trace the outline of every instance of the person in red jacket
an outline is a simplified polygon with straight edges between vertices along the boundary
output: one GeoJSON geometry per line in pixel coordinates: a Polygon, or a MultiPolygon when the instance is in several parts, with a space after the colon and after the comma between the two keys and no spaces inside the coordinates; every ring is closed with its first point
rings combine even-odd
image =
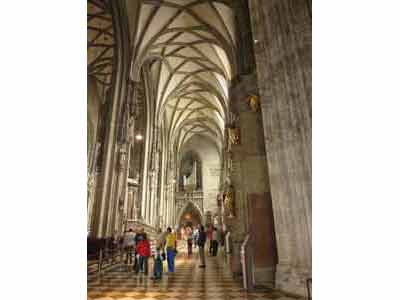
{"type": "Polygon", "coordinates": [[[146,234],[144,234],[143,240],[140,241],[137,246],[137,252],[139,256],[139,270],[143,272],[147,275],[148,273],[148,258],[150,257],[151,253],[151,246],[146,234]]]}

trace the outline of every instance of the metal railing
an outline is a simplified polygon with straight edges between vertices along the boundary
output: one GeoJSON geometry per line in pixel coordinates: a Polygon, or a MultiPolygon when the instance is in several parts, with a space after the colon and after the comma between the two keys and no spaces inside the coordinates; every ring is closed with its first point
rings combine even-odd
{"type": "Polygon", "coordinates": [[[250,234],[247,234],[240,248],[240,253],[242,269],[243,277],[243,286],[245,290],[250,291],[254,288],[254,282],[252,264],[252,256],[251,251],[249,246],[250,244],[250,238],[251,240],[250,234]]]}
{"type": "Polygon", "coordinates": [[[110,267],[121,262],[123,258],[123,250],[121,245],[114,245],[111,247],[103,246],[98,248],[96,252],[88,254],[88,275],[92,275],[97,273],[101,276],[103,269],[110,267]],[[98,266],[92,271],[89,269],[94,266],[98,266]],[[116,259],[119,257],[119,260],[116,259]]]}
{"type": "Polygon", "coordinates": [[[225,247],[224,245],[225,252],[226,254],[230,254],[231,252],[231,247],[230,238],[231,232],[228,231],[226,235],[225,236],[225,247]]]}

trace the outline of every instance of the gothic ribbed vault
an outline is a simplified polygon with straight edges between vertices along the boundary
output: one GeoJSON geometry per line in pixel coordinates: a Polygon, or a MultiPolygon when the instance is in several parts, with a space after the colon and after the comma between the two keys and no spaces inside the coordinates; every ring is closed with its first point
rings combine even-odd
{"type": "Polygon", "coordinates": [[[179,150],[182,145],[194,135],[200,135],[210,139],[221,148],[224,140],[224,125],[226,121],[229,102],[228,94],[229,82],[232,78],[236,68],[234,59],[236,47],[233,12],[229,1],[215,0],[200,1],[186,0],[153,1],[149,0],[142,0],[140,4],[140,12],[134,41],[132,77],[138,81],[141,68],[145,63],[149,64],[152,80],[155,84],[156,106],[156,118],[159,122],[158,126],[166,133],[171,149],[179,150]]]}

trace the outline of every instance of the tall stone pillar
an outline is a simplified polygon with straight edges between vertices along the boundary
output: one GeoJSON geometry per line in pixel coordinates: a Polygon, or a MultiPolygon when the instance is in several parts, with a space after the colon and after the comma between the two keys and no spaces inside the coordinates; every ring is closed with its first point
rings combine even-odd
{"type": "Polygon", "coordinates": [[[305,295],[306,278],[311,277],[311,1],[305,0],[249,0],[253,33],[255,41],[255,50],[259,87],[264,125],[265,143],[268,161],[271,191],[275,221],[279,261],[276,282],[277,287],[290,292],[305,295]]]}
{"type": "Polygon", "coordinates": [[[256,74],[241,76],[231,88],[231,107],[234,117],[230,126],[234,128],[228,129],[231,152],[228,156],[233,160],[230,169],[230,176],[231,182],[227,182],[233,192],[233,205],[228,205],[229,198],[224,199],[225,223],[231,233],[232,243],[232,268],[234,273],[241,273],[240,256],[240,248],[246,235],[250,232],[250,243],[253,265],[252,264],[255,284],[272,287],[274,284],[276,264],[276,250],[273,218],[272,214],[267,162],[266,158],[261,113],[254,97],[257,91],[256,74]]]}
{"type": "Polygon", "coordinates": [[[112,209],[118,200],[114,198],[114,194],[116,184],[115,179],[116,166],[118,162],[119,153],[117,140],[118,128],[118,120],[126,95],[127,86],[129,54],[127,18],[125,12],[124,3],[119,1],[111,1],[110,6],[113,18],[114,34],[116,37],[116,43],[115,52],[116,62],[113,69],[113,73],[112,86],[107,94],[108,108],[105,117],[105,134],[102,141],[101,162],[101,168],[96,187],[95,199],[93,207],[92,228],[91,236],[100,238],[110,236],[114,228],[114,224],[110,223],[110,219],[112,219],[112,209]]]}
{"type": "Polygon", "coordinates": [[[135,91],[137,84],[129,82],[127,95],[122,109],[120,113],[118,135],[119,155],[116,175],[117,181],[114,198],[116,199],[115,204],[113,209],[114,211],[110,222],[114,224],[114,235],[123,235],[123,225],[127,218],[128,212],[128,182],[130,162],[130,155],[134,146],[135,122],[137,118],[137,102],[138,91],[135,91]]]}

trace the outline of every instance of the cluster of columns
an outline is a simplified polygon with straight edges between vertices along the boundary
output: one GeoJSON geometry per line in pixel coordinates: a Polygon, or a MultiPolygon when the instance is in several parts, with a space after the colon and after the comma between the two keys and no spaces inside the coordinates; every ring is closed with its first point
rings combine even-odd
{"type": "Polygon", "coordinates": [[[168,156],[164,150],[166,141],[162,144],[161,131],[156,125],[153,106],[149,105],[151,96],[150,87],[142,81],[138,82],[130,81],[129,63],[131,58],[127,17],[125,5],[118,1],[111,1],[110,5],[113,22],[116,46],[114,71],[111,86],[108,91],[104,106],[108,107],[101,116],[102,133],[98,136],[96,145],[89,154],[88,179],[88,236],[99,238],[121,235],[124,228],[124,223],[130,218],[153,227],[167,226],[173,223],[173,191],[173,185],[165,180],[166,173],[162,169],[166,167],[166,160],[168,156]],[[135,166],[139,172],[139,178],[130,178],[129,175],[136,172],[130,172],[133,162],[136,144],[135,137],[139,131],[143,136],[143,155],[138,163],[143,165],[135,166]],[[138,114],[146,114],[144,125],[137,126],[138,114]]]}

